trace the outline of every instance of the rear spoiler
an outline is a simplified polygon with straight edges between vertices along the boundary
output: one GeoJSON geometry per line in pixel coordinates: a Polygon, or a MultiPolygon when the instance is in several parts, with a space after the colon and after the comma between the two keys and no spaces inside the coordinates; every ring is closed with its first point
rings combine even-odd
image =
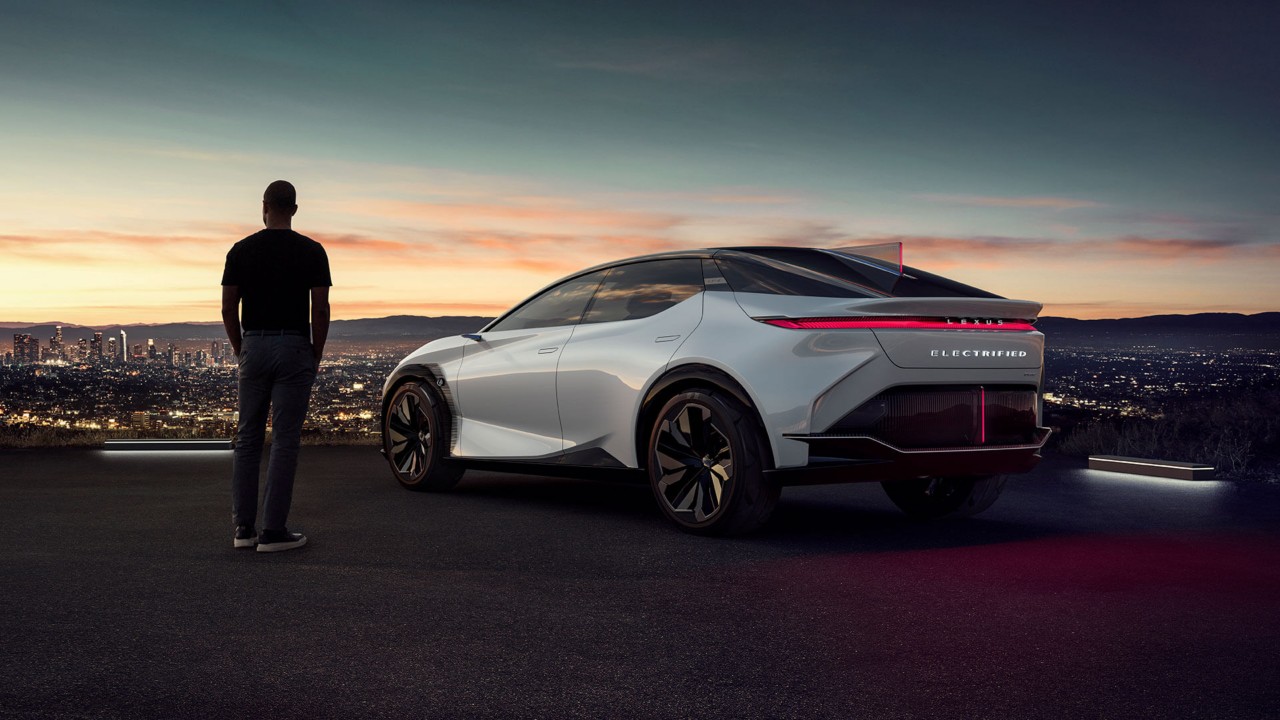
{"type": "Polygon", "coordinates": [[[856,265],[878,290],[887,293],[891,292],[899,278],[903,275],[905,267],[903,263],[903,246],[901,242],[830,249],[817,249],[821,252],[835,257],[845,263],[856,265]]]}

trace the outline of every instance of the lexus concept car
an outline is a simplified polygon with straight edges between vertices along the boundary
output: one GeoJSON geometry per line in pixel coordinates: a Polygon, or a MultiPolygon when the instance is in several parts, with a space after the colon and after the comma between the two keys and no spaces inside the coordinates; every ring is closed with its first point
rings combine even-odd
{"type": "Polygon", "coordinates": [[[786,484],[880,481],[891,500],[909,515],[927,518],[972,514],[986,509],[999,495],[1006,475],[1032,469],[1049,432],[1040,426],[1043,336],[1032,327],[1042,305],[1000,296],[901,264],[901,246],[838,249],[743,247],[674,252],[622,260],[582,270],[547,287],[473,334],[437,339],[408,355],[387,378],[382,395],[383,450],[396,479],[409,490],[447,490],[468,467],[593,477],[620,476],[648,482],[661,512],[682,529],[706,535],[747,532],[765,523],[786,484]]]}

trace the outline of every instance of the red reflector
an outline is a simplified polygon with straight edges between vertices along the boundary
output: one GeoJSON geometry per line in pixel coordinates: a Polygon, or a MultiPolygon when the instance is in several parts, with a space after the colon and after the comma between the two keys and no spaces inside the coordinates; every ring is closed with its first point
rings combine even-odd
{"type": "Polygon", "coordinates": [[[950,320],[938,318],[876,317],[821,317],[817,318],[793,318],[765,319],[761,321],[779,327],[791,329],[896,329],[941,330],[1007,331],[1031,331],[1035,329],[1030,322],[1023,320],[950,320]]]}

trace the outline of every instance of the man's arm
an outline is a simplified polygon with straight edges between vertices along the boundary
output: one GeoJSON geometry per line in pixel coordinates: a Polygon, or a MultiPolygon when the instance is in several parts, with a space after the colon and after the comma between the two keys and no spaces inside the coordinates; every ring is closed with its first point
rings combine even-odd
{"type": "Polygon", "coordinates": [[[317,370],[320,363],[327,337],[330,321],[329,286],[311,287],[311,318],[312,340],[317,370]]]}
{"type": "Polygon", "coordinates": [[[226,333],[234,353],[238,356],[241,351],[242,334],[239,313],[240,292],[238,286],[222,285],[222,317],[226,333]]]}

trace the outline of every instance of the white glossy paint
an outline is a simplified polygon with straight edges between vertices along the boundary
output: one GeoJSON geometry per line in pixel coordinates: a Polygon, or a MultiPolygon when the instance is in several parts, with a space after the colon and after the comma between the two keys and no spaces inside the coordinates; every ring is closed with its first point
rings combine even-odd
{"type": "Polygon", "coordinates": [[[541,457],[559,453],[562,448],[556,396],[556,368],[560,355],[573,330],[572,326],[529,330],[510,330],[484,333],[481,340],[467,347],[460,368],[450,382],[455,392],[456,411],[459,422],[456,455],[463,457],[541,457]]]}
{"type": "Polygon", "coordinates": [[[518,458],[544,458],[553,459],[560,454],[561,440],[557,427],[554,435],[540,434],[506,426],[501,426],[463,417],[457,422],[458,438],[454,455],[458,457],[495,459],[518,458]]]}
{"type": "Polygon", "coordinates": [[[904,384],[1013,384],[1039,386],[1043,335],[1021,332],[1015,341],[1000,333],[954,331],[891,331],[895,355],[917,353],[939,343],[996,350],[1027,349],[1028,355],[1013,362],[995,362],[981,356],[915,363],[929,367],[899,367],[884,350],[885,334],[866,329],[794,330],[766,325],[752,317],[871,315],[911,315],[1019,318],[1036,318],[1041,305],[1028,301],[976,298],[900,298],[830,299],[735,293],[720,290],[701,293],[651,318],[557,328],[482,333],[482,342],[448,337],[423,346],[403,363],[436,365],[447,380],[457,424],[453,454],[467,458],[546,459],[570,450],[600,448],[628,466],[637,466],[635,425],[643,396],[664,372],[689,364],[717,368],[741,384],[759,412],[777,467],[798,467],[808,463],[808,445],[783,435],[821,432],[883,389],[904,384]]]}
{"type": "Polygon", "coordinates": [[[704,364],[721,369],[740,383],[749,394],[761,415],[778,468],[804,465],[808,459],[808,447],[805,443],[784,438],[782,434],[801,434],[809,432],[813,403],[821,394],[881,350],[870,330],[798,331],[775,327],[753,320],[739,306],[733,294],[728,292],[705,293],[704,321],[671,361],[672,368],[687,364],[704,364]]]}
{"type": "Polygon", "coordinates": [[[647,318],[577,326],[558,366],[557,390],[565,451],[599,447],[628,466],[637,466],[635,428],[644,392],[663,371],[683,340],[694,332],[702,318],[704,293],[700,293],[657,315],[647,318]]]}

